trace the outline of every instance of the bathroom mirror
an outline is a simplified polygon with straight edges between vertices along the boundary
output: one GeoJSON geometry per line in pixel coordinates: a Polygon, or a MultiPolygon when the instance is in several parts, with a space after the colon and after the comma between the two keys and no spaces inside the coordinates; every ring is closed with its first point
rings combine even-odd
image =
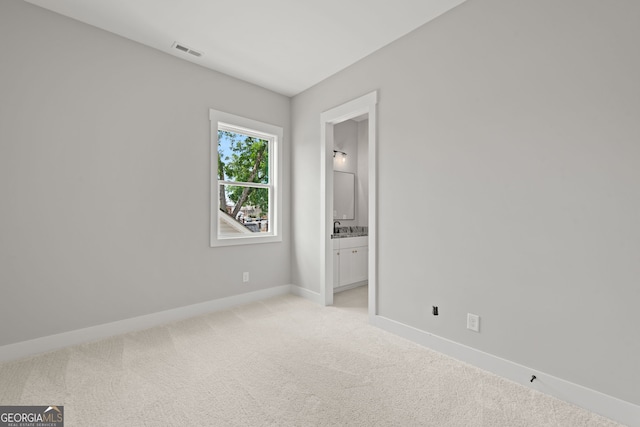
{"type": "Polygon", "coordinates": [[[350,220],[355,219],[355,176],[353,173],[334,171],[333,209],[334,209],[333,215],[334,219],[339,220],[343,219],[350,220]]]}

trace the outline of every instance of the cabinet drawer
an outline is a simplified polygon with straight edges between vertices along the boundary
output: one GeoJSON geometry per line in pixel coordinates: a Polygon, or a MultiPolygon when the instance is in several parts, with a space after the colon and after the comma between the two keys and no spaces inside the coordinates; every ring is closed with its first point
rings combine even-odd
{"type": "Polygon", "coordinates": [[[333,239],[333,249],[341,249],[357,247],[368,246],[368,236],[361,236],[357,237],[341,238],[333,239]]]}

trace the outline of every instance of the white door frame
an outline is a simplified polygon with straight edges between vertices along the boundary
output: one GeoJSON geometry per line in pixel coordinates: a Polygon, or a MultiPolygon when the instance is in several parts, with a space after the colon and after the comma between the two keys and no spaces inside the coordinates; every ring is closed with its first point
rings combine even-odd
{"type": "Polygon", "coordinates": [[[368,206],[368,310],[370,323],[377,313],[377,180],[376,117],[377,91],[374,91],[344,104],[321,113],[321,246],[321,296],[325,305],[333,305],[333,251],[331,237],[333,225],[333,151],[334,125],[364,114],[368,114],[368,163],[369,183],[368,206]]]}

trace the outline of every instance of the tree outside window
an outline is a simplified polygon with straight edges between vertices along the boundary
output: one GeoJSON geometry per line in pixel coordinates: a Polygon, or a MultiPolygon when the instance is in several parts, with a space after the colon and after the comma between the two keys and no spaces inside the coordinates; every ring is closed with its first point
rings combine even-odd
{"type": "Polygon", "coordinates": [[[225,182],[269,184],[269,141],[231,131],[218,129],[218,177],[221,182],[219,189],[219,208],[236,219],[246,222],[249,218],[256,219],[268,219],[269,207],[269,193],[268,188],[258,188],[246,185],[229,185],[225,182]]]}

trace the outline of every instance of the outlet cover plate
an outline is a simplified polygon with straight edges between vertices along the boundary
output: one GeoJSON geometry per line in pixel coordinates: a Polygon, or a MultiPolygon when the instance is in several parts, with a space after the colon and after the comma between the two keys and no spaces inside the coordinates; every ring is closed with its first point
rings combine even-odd
{"type": "Polygon", "coordinates": [[[479,332],[479,322],[480,318],[479,316],[474,314],[468,313],[467,316],[467,329],[477,332],[479,332]]]}

